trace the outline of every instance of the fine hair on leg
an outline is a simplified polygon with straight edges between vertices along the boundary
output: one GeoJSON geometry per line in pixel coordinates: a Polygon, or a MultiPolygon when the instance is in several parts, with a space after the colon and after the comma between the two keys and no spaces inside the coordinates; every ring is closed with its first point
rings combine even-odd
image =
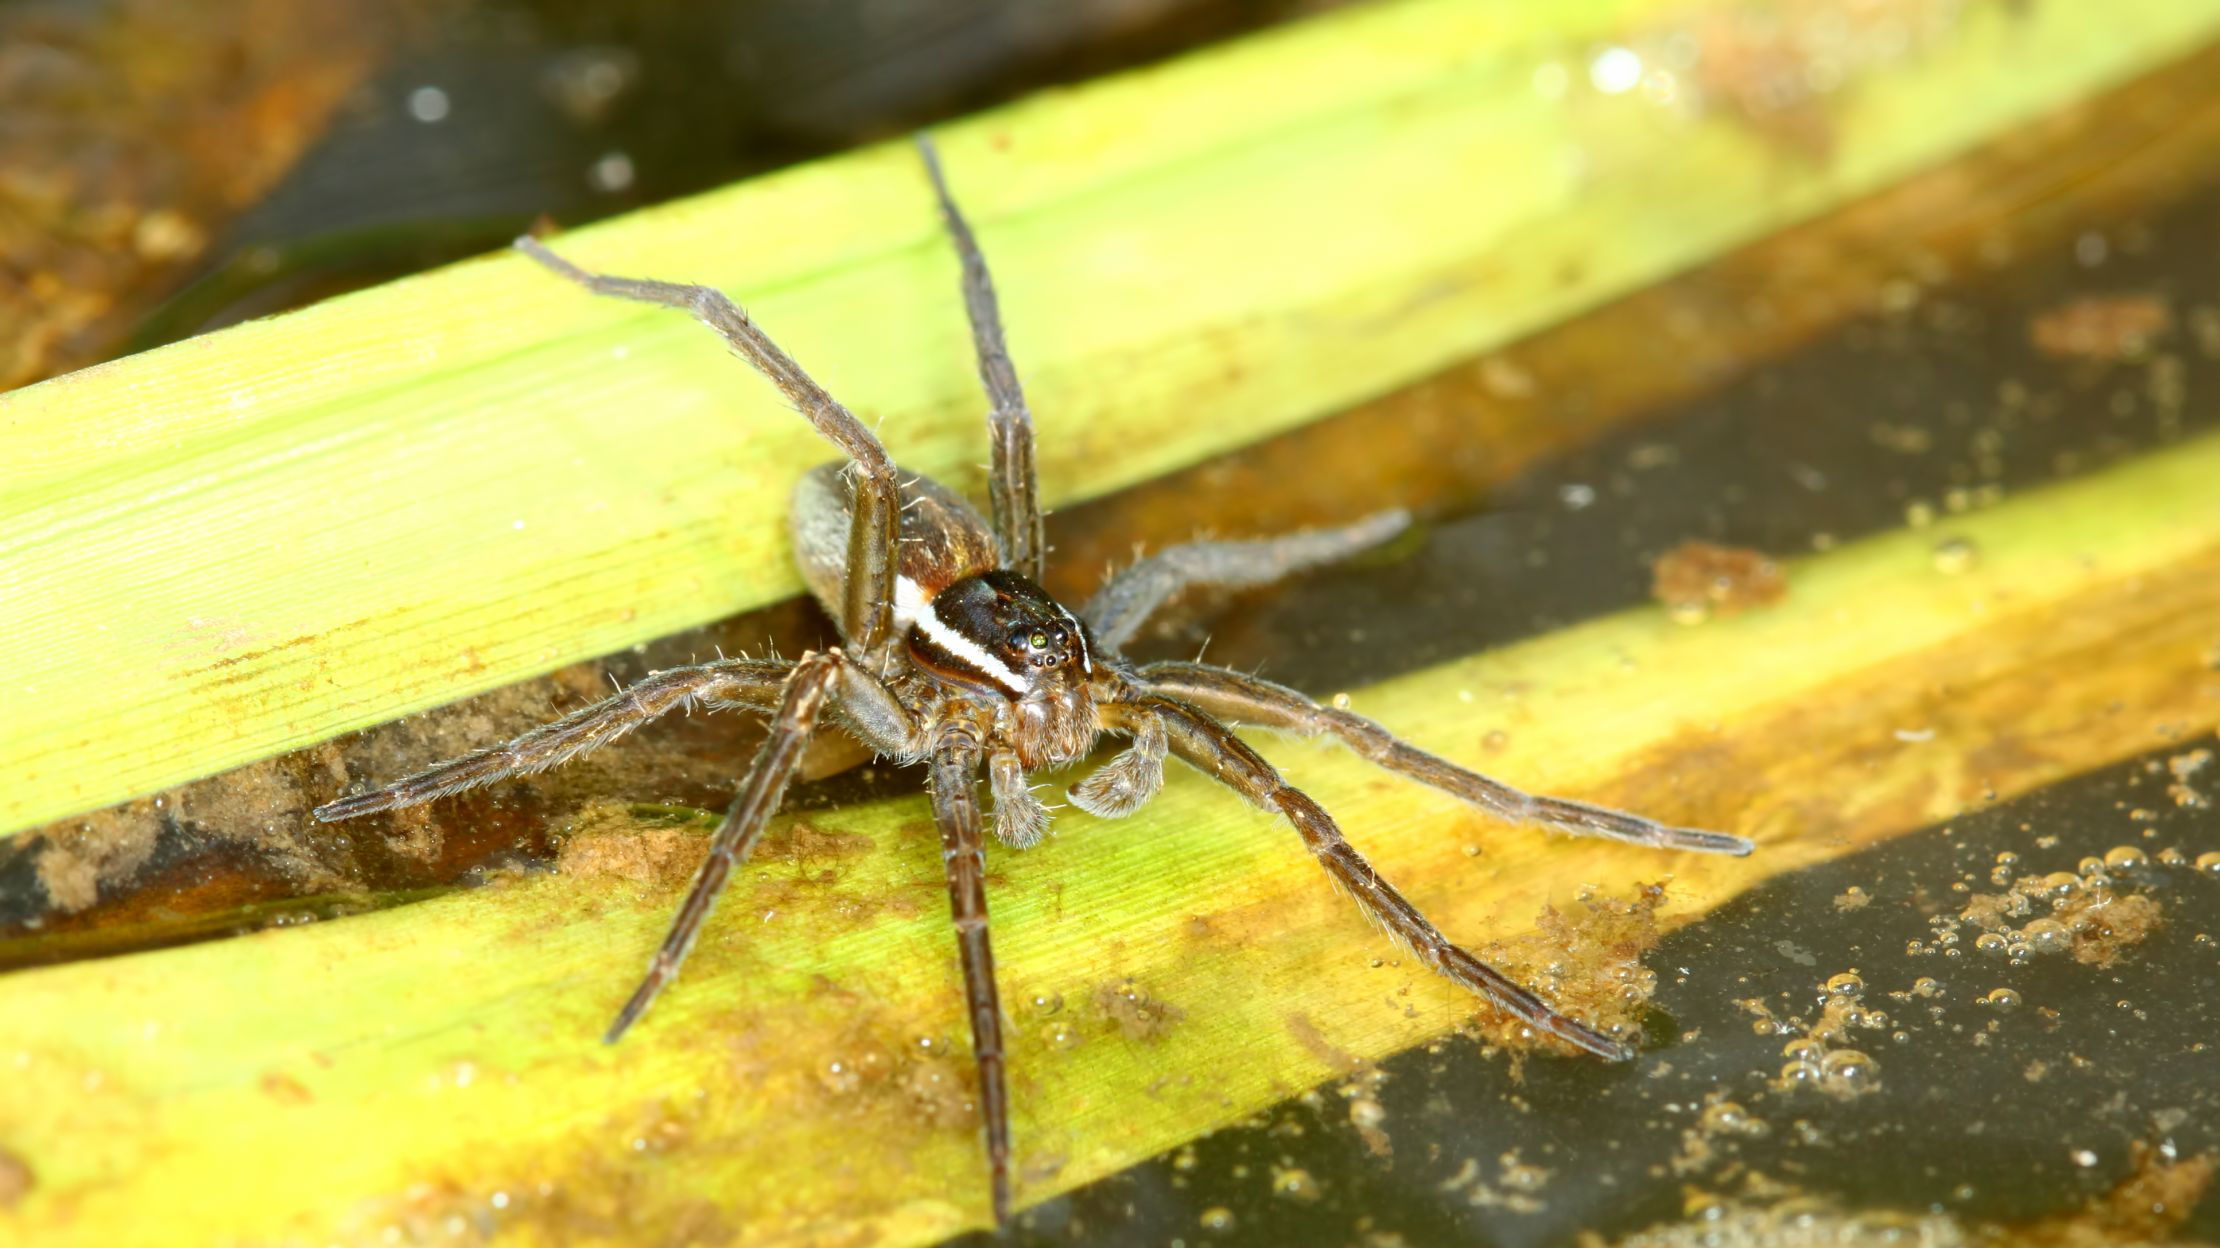
{"type": "Polygon", "coordinates": [[[765,740],[711,840],[709,851],[665,939],[651,961],[648,972],[606,1032],[605,1042],[615,1044],[678,972],[732,871],[748,857],[798,768],[824,702],[835,689],[847,660],[836,652],[807,654],[793,665],[765,740]]]}
{"type": "Polygon", "coordinates": [[[769,712],[790,667],[780,661],[726,660],[656,672],[606,699],[505,742],[427,768],[377,790],[329,802],[314,809],[313,816],[324,823],[415,805],[517,775],[541,772],[619,738],[669,711],[699,704],[714,709],[734,707],[769,712]]]}
{"type": "Polygon", "coordinates": [[[1222,724],[1196,708],[1170,698],[1147,696],[1128,706],[1126,716],[1153,714],[1161,719],[1173,754],[1241,793],[1255,805],[1287,817],[1320,865],[1396,940],[1434,970],[1538,1030],[1612,1061],[1633,1057],[1633,1048],[1555,1010],[1530,990],[1513,981],[1451,941],[1389,883],[1346,841],[1333,819],[1313,799],[1285,784],[1273,767],[1222,724]]]}
{"type": "Polygon", "coordinates": [[[994,525],[1005,547],[1003,565],[1036,580],[1043,575],[1046,547],[1034,465],[1034,440],[1030,414],[1005,341],[997,296],[976,238],[953,199],[930,137],[921,131],[914,138],[962,269],[962,293],[972,330],[979,374],[989,399],[990,466],[989,493],[994,525]]]}
{"type": "Polygon", "coordinates": [[[871,652],[891,636],[895,554],[900,497],[896,466],[872,432],[809,376],[724,293],[711,287],[596,274],[579,268],[527,235],[515,240],[514,247],[552,271],[596,293],[685,310],[721,336],[731,348],[768,379],[851,461],[853,486],[848,574],[841,623],[846,643],[859,653],[871,652]]]}
{"type": "Polygon", "coordinates": [[[1300,570],[1339,561],[1390,540],[1409,526],[1409,514],[1399,509],[1377,513],[1344,526],[1257,540],[1192,542],[1163,549],[1114,574],[1080,611],[1096,640],[1105,648],[1116,649],[1128,641],[1162,604],[1184,589],[1202,586],[1239,589],[1268,585],[1300,570]]]}
{"type": "Polygon", "coordinates": [[[1746,838],[1710,831],[1669,826],[1643,816],[1564,798],[1532,794],[1409,745],[1374,721],[1338,708],[1320,705],[1299,692],[1247,674],[1205,664],[1162,661],[1142,667],[1139,678],[1152,690],[1194,705],[1222,719],[1309,736],[1332,735],[1357,754],[1382,767],[1448,793],[1508,822],[1546,826],[1572,835],[1607,838],[1648,847],[1739,856],[1751,853],[1754,844],[1746,838]]]}
{"type": "Polygon", "coordinates": [[[980,731],[976,725],[959,721],[943,732],[932,753],[929,782],[936,822],[941,834],[952,920],[956,931],[977,1072],[982,1129],[990,1171],[992,1208],[997,1225],[1008,1223],[1011,1209],[1010,1144],[1006,1067],[999,1000],[988,928],[982,822],[976,796],[976,772],[980,763],[980,731]]]}

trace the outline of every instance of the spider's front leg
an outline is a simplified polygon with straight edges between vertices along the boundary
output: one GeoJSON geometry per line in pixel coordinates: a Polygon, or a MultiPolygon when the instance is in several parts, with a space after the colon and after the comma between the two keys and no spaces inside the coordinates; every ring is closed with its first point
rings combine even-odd
{"type": "Polygon", "coordinates": [[[997,1226],[1007,1224],[1011,1213],[1010,1136],[1001,1013],[988,930],[982,826],[975,781],[981,758],[982,725],[954,719],[943,726],[932,752],[929,783],[936,821],[942,837],[952,918],[957,934],[977,1071],[983,1137],[990,1170],[993,1213],[997,1226]]]}
{"type": "Polygon", "coordinates": [[[1509,822],[1545,825],[1573,835],[1607,838],[1650,847],[1742,856],[1752,852],[1753,843],[1746,838],[1703,830],[1674,827],[1634,814],[1563,798],[1531,794],[1413,747],[1375,722],[1351,712],[1320,705],[1299,692],[1253,676],[1205,664],[1161,661],[1141,668],[1140,676],[1150,689],[1192,704],[1222,719],[1309,736],[1331,734],[1356,753],[1378,765],[1448,793],[1509,822]]]}
{"type": "Polygon", "coordinates": [[[991,451],[989,490],[994,522],[1006,550],[1003,565],[1038,581],[1042,574],[1046,550],[1042,518],[1037,492],[1031,419],[1005,340],[996,294],[977,241],[949,191],[933,143],[921,132],[914,137],[962,267],[965,304],[972,327],[979,374],[990,401],[989,424],[991,451]]]}
{"type": "Polygon", "coordinates": [[[543,771],[617,739],[671,710],[699,705],[714,709],[733,707],[769,712],[791,667],[783,662],[727,660],[657,672],[616,694],[553,723],[535,728],[509,741],[434,766],[373,791],[333,801],[315,809],[312,815],[324,823],[415,805],[512,776],[543,771]]]}
{"type": "Polygon", "coordinates": [[[874,653],[891,637],[900,492],[894,463],[871,431],[810,377],[725,294],[711,287],[603,275],[584,271],[528,236],[515,239],[515,248],[556,273],[596,293],[688,310],[780,389],[825,438],[840,448],[852,462],[853,482],[847,573],[840,622],[846,642],[858,653],[874,653]]]}
{"type": "Polygon", "coordinates": [[[1168,698],[1145,696],[1116,710],[1129,724],[1145,716],[1160,721],[1172,753],[1242,794],[1259,807],[1282,814],[1294,826],[1320,865],[1378,922],[1434,970],[1532,1026],[1606,1059],[1625,1060],[1633,1057],[1633,1048],[1555,1010],[1539,997],[1452,942],[1390,884],[1346,841],[1333,819],[1313,799],[1286,784],[1272,766],[1222,724],[1196,708],[1168,698]]]}

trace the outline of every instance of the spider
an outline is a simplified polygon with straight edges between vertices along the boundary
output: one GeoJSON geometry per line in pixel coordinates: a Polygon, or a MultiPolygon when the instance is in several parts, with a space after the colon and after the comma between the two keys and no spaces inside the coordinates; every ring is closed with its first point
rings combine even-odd
{"type": "Polygon", "coordinates": [[[1127,748],[1067,790],[1072,805],[1101,818],[1128,816],[1157,793],[1170,754],[1290,822],[1321,867],[1382,927],[1432,969],[1535,1028],[1608,1060],[1630,1059],[1633,1048],[1569,1017],[1449,940],[1345,840],[1334,819],[1232,731],[1231,723],[1336,739],[1378,765],[1456,796],[1500,819],[1669,849],[1746,855],[1752,842],[1561,798],[1529,794],[1407,745],[1375,722],[1254,676],[1197,662],[1132,663],[1118,652],[1159,605],[1187,586],[1255,587],[1385,542],[1409,524],[1405,512],[1387,511],[1343,527],[1261,540],[1197,542],[1171,547],[1116,574],[1076,613],[1039,587],[1047,550],[1036,490],[1031,418],[1007,349],[996,297],[978,243],[956,205],[928,136],[915,142],[959,263],[980,376],[989,401],[991,523],[952,491],[921,476],[905,480],[875,435],[799,367],[728,296],[713,288],[587,273],[527,236],[515,248],[591,292],[688,310],[772,382],[846,458],[802,477],[789,514],[803,579],[838,624],[844,644],[788,661],[729,659],[655,672],[619,694],[508,741],[315,809],[323,822],[408,806],[562,763],[678,708],[734,709],[768,716],[769,733],[739,787],[667,936],[604,1038],[616,1043],[675,977],[725,883],[759,840],[816,729],[828,720],[882,756],[926,767],[965,986],[993,1218],[1001,1226],[1011,1217],[1011,1151],[1002,1020],[989,937],[978,773],[986,775],[994,837],[1013,850],[1039,844],[1051,820],[1028,777],[1081,761],[1105,733],[1129,738],[1127,748]]]}

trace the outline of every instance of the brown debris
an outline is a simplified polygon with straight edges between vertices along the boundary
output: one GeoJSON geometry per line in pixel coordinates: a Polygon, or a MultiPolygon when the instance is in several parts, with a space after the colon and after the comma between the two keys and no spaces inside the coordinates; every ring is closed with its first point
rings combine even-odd
{"type": "Polygon", "coordinates": [[[2083,896],[2058,908],[2056,915],[2074,931],[2073,954],[2077,962],[2101,968],[2113,966],[2126,950],[2141,942],[2163,925],[2161,905],[2144,894],[2121,894],[2108,890],[2091,890],[2083,896]]]}
{"type": "MultiPolygon", "coordinates": [[[[1632,896],[1621,899],[1584,887],[1565,911],[1545,905],[1529,935],[1490,944],[1479,956],[1517,981],[1537,988],[1556,1008],[1609,1035],[1634,1035],[1657,983],[1655,973],[1642,966],[1640,959],[1662,936],[1656,913],[1666,897],[1665,884],[1636,885],[1632,896]]],[[[1521,1019],[1489,1009],[1470,1025],[1484,1042],[1518,1050],[1574,1051],[1567,1042],[1534,1033],[1521,1019]]]]}
{"type": "Polygon", "coordinates": [[[163,4],[0,7],[0,111],[19,123],[0,132],[0,270],[13,280],[0,281],[0,390],[90,363],[113,353],[132,326],[236,214],[259,200],[323,132],[328,120],[422,6],[345,3],[301,5],[275,0],[179,0],[163,4]]]}
{"type": "Polygon", "coordinates": [[[2159,1150],[2137,1140],[2131,1147],[2132,1170],[2120,1183],[2079,1210],[2023,1222],[1996,1224],[1960,1220],[1948,1214],[1885,1209],[1844,1210],[1830,1201],[1757,1174],[1747,1175],[1741,1198],[1691,1191],[1682,1221],[1647,1228],[1612,1242],[1588,1232],[1577,1241],[1587,1248],[1614,1242],[1618,1248],[1695,1248],[1700,1245],[1734,1248],[1774,1248],[1788,1244],[1874,1245],[1893,1244],[1955,1245],[2008,1244],[2036,1248],[2110,1248],[2180,1242],[2173,1237],[2212,1183],[2216,1159],[2209,1153],[2177,1161],[2163,1161],[2159,1150]]]}
{"type": "Polygon", "coordinates": [[[562,841],[556,857],[556,870],[563,875],[592,879],[615,880],[675,888],[696,873],[708,848],[703,827],[695,824],[680,826],[642,824],[626,807],[611,804],[583,813],[576,831],[562,841]]]}
{"type": "Polygon", "coordinates": [[[2059,359],[2082,359],[2109,362],[2145,356],[2152,342],[2171,327],[2171,311],[2163,299],[2153,295],[2124,294],[2081,297],[2037,315],[2029,323],[2029,339],[2042,354],[2059,359]]]}
{"type": "Polygon", "coordinates": [[[1746,548],[1731,547],[1692,539],[1683,542],[1659,557],[1653,568],[1653,595],[1677,621],[1694,624],[1714,615],[1728,616],[1779,601],[1786,592],[1786,578],[1781,566],[1763,553],[1746,548]]]}
{"type": "Polygon", "coordinates": [[[20,1157],[4,1148],[0,1148],[0,1209],[12,1208],[21,1202],[36,1186],[35,1174],[29,1164],[20,1157]]]}
{"type": "Polygon", "coordinates": [[[160,828],[156,799],[143,799],[91,814],[71,825],[49,828],[44,835],[45,845],[35,861],[39,880],[54,908],[66,914],[90,908],[98,899],[100,886],[134,874],[151,856],[160,828]]]}
{"type": "Polygon", "coordinates": [[[1127,1040],[1152,1043],[1162,1039],[1172,1026],[1185,1018],[1185,1011],[1171,1004],[1155,999],[1131,977],[1118,981],[1101,983],[1095,990],[1093,1001],[1097,1010],[1113,1023],[1127,1040]]]}

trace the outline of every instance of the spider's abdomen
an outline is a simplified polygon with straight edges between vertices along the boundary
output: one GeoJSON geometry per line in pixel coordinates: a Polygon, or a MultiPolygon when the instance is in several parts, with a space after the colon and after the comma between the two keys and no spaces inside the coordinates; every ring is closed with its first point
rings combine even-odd
{"type": "MultiPolygon", "coordinates": [[[[988,522],[961,498],[928,478],[917,477],[903,484],[897,568],[899,578],[915,586],[928,600],[956,582],[997,567],[1001,558],[988,522]]],[[[848,482],[840,464],[825,464],[807,473],[797,485],[790,512],[790,526],[799,569],[812,593],[837,621],[844,601],[851,510],[848,482]]]]}

